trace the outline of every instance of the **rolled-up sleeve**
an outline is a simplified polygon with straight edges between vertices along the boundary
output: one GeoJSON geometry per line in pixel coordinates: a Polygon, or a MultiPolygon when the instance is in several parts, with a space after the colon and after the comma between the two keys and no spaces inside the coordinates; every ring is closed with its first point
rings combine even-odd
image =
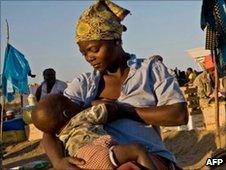
{"type": "Polygon", "coordinates": [[[178,82],[175,77],[170,74],[169,74],[168,70],[166,66],[160,62],[156,61],[155,61],[150,64],[150,69],[149,67],[151,74],[150,74],[152,81],[153,79],[154,87],[154,92],[156,96],[157,100],[157,106],[165,105],[169,105],[177,103],[185,102],[185,100],[179,86],[178,82]]]}

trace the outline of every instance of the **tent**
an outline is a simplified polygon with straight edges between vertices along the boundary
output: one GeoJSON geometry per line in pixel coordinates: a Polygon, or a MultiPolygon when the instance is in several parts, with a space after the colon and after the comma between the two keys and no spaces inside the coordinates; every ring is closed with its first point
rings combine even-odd
{"type": "Polygon", "coordinates": [[[203,47],[198,47],[196,48],[195,48],[187,50],[186,51],[189,55],[191,57],[195,60],[202,70],[204,70],[206,68],[210,67],[212,61],[209,60],[212,60],[211,53],[210,55],[210,50],[205,50],[205,48],[203,47]]]}

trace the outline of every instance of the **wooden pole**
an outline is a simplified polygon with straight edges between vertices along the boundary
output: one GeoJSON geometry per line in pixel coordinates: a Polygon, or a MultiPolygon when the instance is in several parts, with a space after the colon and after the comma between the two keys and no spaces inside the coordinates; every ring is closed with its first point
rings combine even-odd
{"type": "MultiPolygon", "coordinates": [[[[0,158],[1,156],[0,160],[1,158],[0,163],[1,168],[3,164],[3,118],[4,114],[5,102],[5,98],[3,92],[0,97],[1,97],[1,107],[2,105],[1,110],[1,114],[0,118],[1,116],[0,129],[0,151],[1,153],[0,158]]],[[[9,42],[9,27],[8,22],[6,19],[7,33],[7,45],[9,42]]]]}
{"type": "Polygon", "coordinates": [[[216,133],[216,141],[217,149],[220,148],[221,148],[221,143],[220,132],[219,117],[219,100],[218,96],[219,86],[219,76],[217,66],[216,60],[217,62],[216,54],[216,50],[211,50],[211,54],[214,60],[214,64],[215,70],[214,69],[215,81],[215,90],[214,94],[215,102],[215,117],[216,133]]]}
{"type": "Polygon", "coordinates": [[[0,138],[1,142],[0,140],[0,145],[1,149],[0,147],[1,156],[0,154],[1,158],[0,163],[1,168],[3,164],[3,120],[4,112],[5,102],[4,95],[2,95],[1,98],[1,107],[2,105],[1,110],[1,118],[0,133],[0,138]]]}
{"type": "Polygon", "coordinates": [[[6,18],[7,31],[7,45],[9,42],[9,27],[7,19],[6,18]]]}

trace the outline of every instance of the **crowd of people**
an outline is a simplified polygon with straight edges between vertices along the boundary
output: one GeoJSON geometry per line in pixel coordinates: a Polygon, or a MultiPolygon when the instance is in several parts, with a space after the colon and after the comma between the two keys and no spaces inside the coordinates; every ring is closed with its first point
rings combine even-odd
{"type": "MultiPolygon", "coordinates": [[[[182,87],[185,86],[190,86],[197,87],[197,96],[198,94],[199,98],[213,100],[214,96],[215,86],[214,67],[214,66],[207,68],[203,71],[197,72],[199,71],[194,70],[190,67],[185,71],[181,71],[176,68],[173,70],[174,74],[176,77],[180,86],[182,87]]],[[[225,78],[220,78],[220,83],[218,91],[218,96],[223,99],[225,98],[226,91],[225,88],[225,82],[224,84],[225,78]]]]}

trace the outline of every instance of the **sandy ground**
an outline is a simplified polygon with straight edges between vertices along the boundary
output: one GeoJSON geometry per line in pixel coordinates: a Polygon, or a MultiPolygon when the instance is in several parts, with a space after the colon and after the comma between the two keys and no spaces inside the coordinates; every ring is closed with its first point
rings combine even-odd
{"type": "Polygon", "coordinates": [[[19,166],[24,165],[30,162],[38,160],[44,160],[49,161],[41,144],[40,145],[40,140],[37,140],[33,141],[25,141],[17,144],[13,144],[5,147],[4,151],[3,162],[3,168],[6,169],[19,166]]]}
{"type": "MultiPolygon", "coordinates": [[[[185,169],[208,169],[204,165],[208,157],[211,157],[211,154],[216,150],[215,135],[214,131],[193,131],[188,131],[164,130],[163,129],[162,136],[164,141],[168,149],[175,154],[178,164],[185,169]]],[[[22,165],[35,160],[48,160],[43,149],[42,145],[40,144],[40,140],[36,140],[31,142],[27,141],[5,147],[4,152],[3,168],[6,169],[17,166],[22,165]]],[[[225,134],[226,132],[225,129],[221,131],[221,139],[223,147],[225,148],[225,134]]],[[[226,166],[217,169],[226,169],[226,166]]],[[[49,165],[47,169],[50,167],[49,165]]]]}
{"type": "MultiPolygon", "coordinates": [[[[204,130],[200,131],[196,131],[192,130],[193,131],[166,131],[162,133],[163,138],[166,146],[175,156],[177,160],[178,165],[184,169],[188,169],[192,170],[199,169],[207,169],[207,167],[205,167],[206,160],[211,157],[211,155],[215,153],[217,148],[216,143],[215,132],[213,131],[208,131],[204,130]]],[[[220,148],[226,148],[225,141],[226,134],[226,130],[222,128],[221,133],[221,141],[222,147],[220,148]]],[[[226,169],[226,165],[224,168],[222,167],[219,169],[226,169]]]]}

